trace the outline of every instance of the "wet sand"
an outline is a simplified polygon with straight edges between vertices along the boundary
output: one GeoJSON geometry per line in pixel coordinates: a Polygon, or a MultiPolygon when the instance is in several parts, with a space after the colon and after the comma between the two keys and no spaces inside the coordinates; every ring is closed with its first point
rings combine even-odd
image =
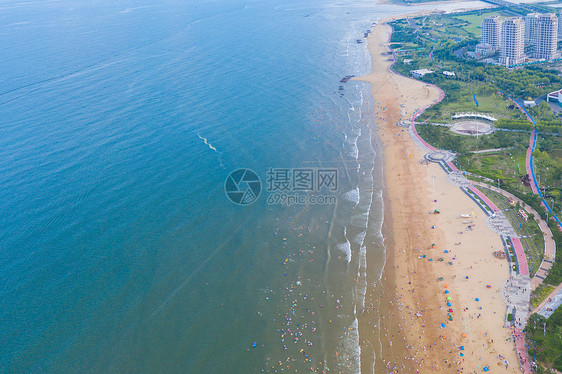
{"type": "Polygon", "coordinates": [[[385,186],[385,232],[388,259],[381,284],[371,285],[367,293],[366,309],[360,319],[360,341],[362,349],[362,373],[373,373],[373,351],[376,356],[375,369],[377,373],[481,372],[486,365],[494,373],[519,371],[510,329],[504,327],[506,303],[503,298],[503,286],[509,275],[507,261],[494,258],[491,252],[503,249],[500,237],[487,226],[485,214],[456,186],[451,183],[443,170],[436,164],[426,165],[419,163],[426,151],[410,136],[409,130],[395,125],[400,120],[410,119],[413,113],[437,101],[440,95],[439,90],[429,85],[391,72],[387,44],[392,29],[380,21],[374,28],[367,41],[375,71],[360,79],[370,82],[375,103],[376,129],[383,147],[385,186]],[[368,306],[380,303],[380,315],[368,306]],[[473,214],[472,219],[461,218],[459,214],[473,214]],[[380,324],[380,345],[377,328],[380,324]],[[469,231],[467,221],[474,226],[469,231]],[[440,214],[429,214],[438,209],[440,214]]]}

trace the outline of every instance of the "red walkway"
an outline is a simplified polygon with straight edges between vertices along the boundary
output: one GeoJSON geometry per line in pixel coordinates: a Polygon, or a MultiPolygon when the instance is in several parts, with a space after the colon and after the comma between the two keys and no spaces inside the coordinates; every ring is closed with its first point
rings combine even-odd
{"type": "Polygon", "coordinates": [[[471,191],[481,199],[495,212],[499,212],[500,210],[488,197],[475,187],[473,187],[475,186],[467,188],[471,191]]]}
{"type": "Polygon", "coordinates": [[[522,330],[518,329],[514,329],[514,335],[516,351],[521,367],[524,373],[528,374],[532,372],[531,369],[530,364],[525,347],[525,339],[522,330]]]}
{"type": "Polygon", "coordinates": [[[519,238],[511,238],[515,251],[519,268],[519,274],[524,275],[530,275],[525,253],[519,238]]]}

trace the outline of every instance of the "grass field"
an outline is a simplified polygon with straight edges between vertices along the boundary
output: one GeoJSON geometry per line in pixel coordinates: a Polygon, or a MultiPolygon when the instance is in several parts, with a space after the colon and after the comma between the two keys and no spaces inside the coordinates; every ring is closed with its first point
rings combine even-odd
{"type": "Polygon", "coordinates": [[[475,174],[482,175],[493,180],[501,179],[503,184],[507,184],[509,188],[524,194],[531,190],[522,183],[520,178],[526,174],[525,166],[526,152],[524,149],[514,149],[507,152],[499,152],[495,154],[481,154],[471,155],[470,159],[464,161],[462,167],[475,174]],[[519,165],[519,173],[517,173],[517,165],[519,165]]]}
{"type": "Polygon", "coordinates": [[[462,20],[469,23],[469,25],[463,27],[466,31],[470,33],[477,38],[481,37],[481,28],[482,20],[486,17],[500,15],[502,15],[501,12],[493,11],[495,12],[488,12],[480,14],[475,14],[460,16],[456,16],[455,18],[462,20]]]}
{"type": "Polygon", "coordinates": [[[496,95],[482,96],[477,94],[476,98],[479,104],[477,108],[472,93],[465,93],[460,100],[453,102],[449,102],[445,97],[444,105],[441,109],[442,114],[470,111],[489,113],[493,113],[497,115],[509,117],[518,111],[512,109],[508,109],[508,102],[500,95],[496,95]]]}
{"type": "Polygon", "coordinates": [[[496,116],[511,118],[515,116],[519,116],[520,112],[514,109],[508,109],[509,101],[508,103],[503,96],[494,94],[486,96],[476,94],[476,97],[479,104],[477,108],[474,100],[472,91],[467,93],[465,89],[462,95],[458,100],[453,101],[449,101],[446,95],[444,99],[437,108],[433,110],[430,108],[424,116],[424,120],[429,116],[433,116],[432,120],[436,120],[439,118],[449,118],[453,114],[463,112],[469,112],[492,113],[496,116]]]}

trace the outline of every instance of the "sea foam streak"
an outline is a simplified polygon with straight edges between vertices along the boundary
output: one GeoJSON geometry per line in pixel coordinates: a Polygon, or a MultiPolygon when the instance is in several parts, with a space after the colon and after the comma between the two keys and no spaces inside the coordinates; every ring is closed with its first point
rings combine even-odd
{"type": "Polygon", "coordinates": [[[338,244],[337,247],[337,249],[345,254],[345,258],[348,263],[351,261],[352,254],[351,250],[351,246],[348,240],[346,242],[338,244]]]}
{"type": "Polygon", "coordinates": [[[342,197],[343,199],[351,202],[355,204],[355,205],[359,203],[359,198],[360,196],[358,187],[355,188],[355,189],[347,191],[342,197]]]}

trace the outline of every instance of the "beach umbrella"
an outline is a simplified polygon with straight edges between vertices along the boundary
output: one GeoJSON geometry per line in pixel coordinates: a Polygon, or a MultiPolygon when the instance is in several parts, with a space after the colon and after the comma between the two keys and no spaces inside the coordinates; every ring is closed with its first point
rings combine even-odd
{"type": "Polygon", "coordinates": [[[445,290],[445,294],[449,294],[449,291],[447,290],[445,290]]]}
{"type": "Polygon", "coordinates": [[[484,367],[483,370],[484,372],[488,372],[489,370],[489,368],[488,367],[484,367]]]}
{"type": "Polygon", "coordinates": [[[447,306],[451,306],[451,303],[449,302],[447,302],[447,306]]]}
{"type": "Polygon", "coordinates": [[[491,287],[491,285],[489,284],[486,286],[489,290],[491,287]]]}
{"type": "Polygon", "coordinates": [[[478,303],[479,299],[480,298],[475,298],[475,302],[476,300],[478,303]]]}
{"type": "Polygon", "coordinates": [[[466,338],[467,337],[467,333],[463,333],[462,336],[462,338],[466,338]]]}
{"type": "Polygon", "coordinates": [[[464,350],[465,349],[464,346],[460,346],[460,350],[464,350]]]}
{"type": "Polygon", "coordinates": [[[451,301],[452,299],[449,295],[447,298],[447,301],[451,301]]]}
{"type": "Polygon", "coordinates": [[[464,357],[464,353],[460,353],[460,356],[463,357],[464,357]]]}
{"type": "Polygon", "coordinates": [[[441,328],[444,328],[445,326],[445,324],[443,323],[441,323],[441,328]]]}
{"type": "Polygon", "coordinates": [[[445,250],[444,253],[449,253],[448,250],[445,250]]]}
{"type": "Polygon", "coordinates": [[[444,288],[448,288],[448,284],[444,284],[444,288]]]}

